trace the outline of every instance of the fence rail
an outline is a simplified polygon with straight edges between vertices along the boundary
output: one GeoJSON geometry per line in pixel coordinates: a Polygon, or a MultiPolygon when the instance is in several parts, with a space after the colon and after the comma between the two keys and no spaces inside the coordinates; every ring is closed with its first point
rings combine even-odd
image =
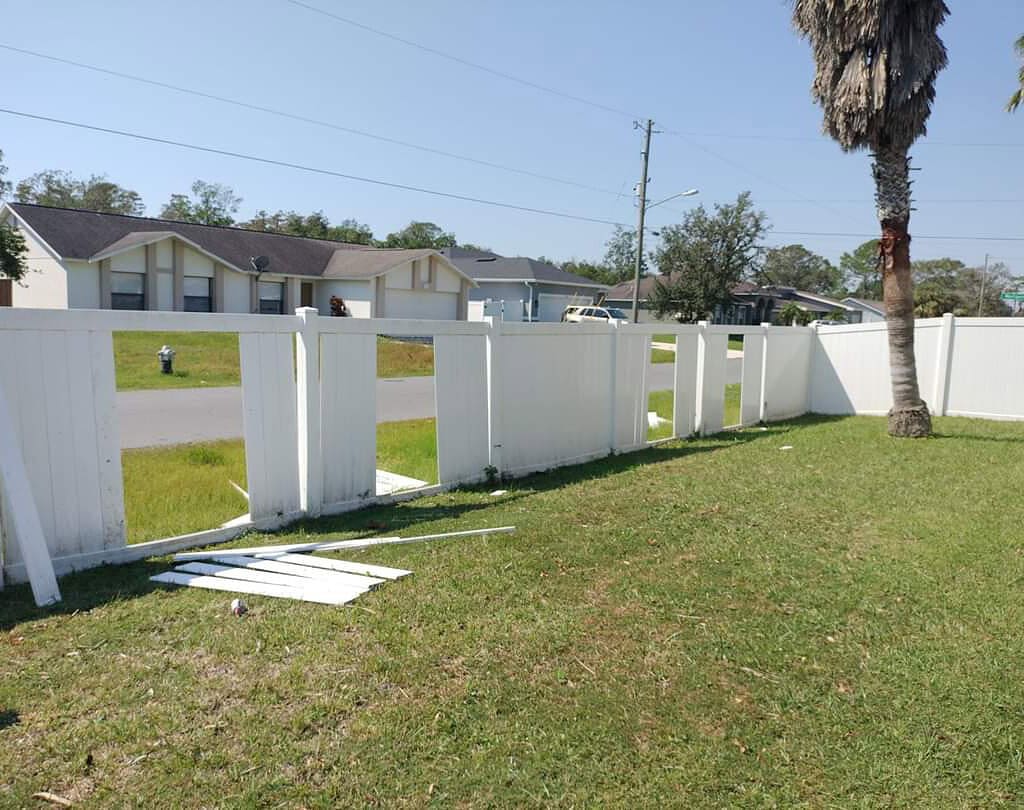
{"type": "MultiPolygon", "coordinates": [[[[49,552],[58,573],[229,538],[253,527],[274,528],[300,517],[334,513],[386,500],[376,496],[376,335],[429,336],[434,345],[438,485],[397,495],[401,499],[483,480],[489,474],[519,475],[646,447],[652,335],[671,334],[677,339],[673,378],[672,436],[708,435],[724,428],[729,334],[744,335],[739,424],[786,419],[811,411],[842,414],[886,412],[890,402],[885,324],[809,327],[646,324],[626,325],[347,319],[319,317],[312,308],[286,316],[143,312],[6,310],[0,313],[0,395],[5,399],[49,552]],[[112,331],[238,332],[250,512],[234,521],[197,534],[127,547],[112,347],[112,331]]],[[[935,413],[1024,420],[1024,377],[1005,367],[1005,359],[1024,355],[1024,320],[955,318],[948,317],[917,322],[918,377],[935,413]]],[[[9,502],[0,485],[0,565],[8,581],[26,577],[11,512],[24,504],[9,502]]]]}

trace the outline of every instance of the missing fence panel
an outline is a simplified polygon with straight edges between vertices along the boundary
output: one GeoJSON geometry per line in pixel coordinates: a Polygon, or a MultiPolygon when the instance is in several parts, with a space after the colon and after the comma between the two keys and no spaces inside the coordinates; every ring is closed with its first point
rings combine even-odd
{"type": "Polygon", "coordinates": [[[434,359],[433,339],[427,337],[399,337],[379,335],[377,339],[377,390],[376,495],[387,495],[438,483],[434,359]]]}
{"type": "Polygon", "coordinates": [[[647,441],[654,441],[671,437],[674,433],[673,417],[674,403],[674,368],[676,357],[676,336],[672,334],[655,334],[651,341],[650,363],[647,374],[648,386],[647,441]]]}
{"type": "Polygon", "coordinates": [[[238,334],[207,332],[127,332],[114,332],[114,355],[125,502],[126,533],[129,544],[215,528],[249,511],[246,493],[247,487],[238,334]]]}
{"type": "Polygon", "coordinates": [[[730,334],[728,338],[724,394],[724,406],[723,423],[725,428],[732,428],[741,426],[741,409],[744,335],[740,334],[730,334]]]}

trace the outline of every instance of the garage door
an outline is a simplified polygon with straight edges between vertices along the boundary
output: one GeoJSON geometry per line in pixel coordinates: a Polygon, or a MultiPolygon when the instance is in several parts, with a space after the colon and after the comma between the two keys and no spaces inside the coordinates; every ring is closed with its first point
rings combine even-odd
{"type": "Polygon", "coordinates": [[[458,298],[457,293],[447,293],[418,290],[387,289],[385,304],[385,317],[392,318],[424,319],[435,320],[457,320],[458,298]]]}
{"type": "Polygon", "coordinates": [[[560,295],[541,293],[538,297],[538,313],[537,320],[544,322],[557,322],[561,320],[562,314],[567,306],[578,304],[590,305],[591,301],[580,296],[566,295],[560,295]]]}

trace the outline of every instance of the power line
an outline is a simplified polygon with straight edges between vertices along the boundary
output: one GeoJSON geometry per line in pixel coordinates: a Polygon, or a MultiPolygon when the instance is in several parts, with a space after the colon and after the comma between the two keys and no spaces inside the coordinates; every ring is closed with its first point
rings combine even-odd
{"type": "Polygon", "coordinates": [[[463,58],[415,41],[398,36],[298,0],[285,0],[290,4],[321,15],[342,23],[400,43],[448,60],[536,90],[632,119],[638,116],[624,110],[555,89],[463,58]]]}
{"type": "Polygon", "coordinates": [[[211,93],[69,59],[0,43],[1,49],[86,70],[214,101],[351,134],[358,136],[457,160],[521,175],[614,196],[619,195],[616,191],[587,184],[459,154],[310,117],[211,93]]]}
{"type": "Polygon", "coordinates": [[[593,223],[627,227],[625,223],[616,221],[508,203],[371,178],[280,160],[151,136],[8,109],[0,107],[0,113],[8,115],[154,143],[166,145],[254,162],[365,183],[479,204],[537,214],[593,223]]]}
{"type": "MultiPolygon", "coordinates": [[[[954,236],[946,235],[933,235],[911,234],[912,239],[964,241],[985,241],[1024,242],[1024,237],[970,236],[958,235],[954,236]]],[[[770,230],[770,234],[778,235],[799,236],[840,237],[861,238],[879,238],[879,233],[814,232],[796,231],[770,230]]]]}

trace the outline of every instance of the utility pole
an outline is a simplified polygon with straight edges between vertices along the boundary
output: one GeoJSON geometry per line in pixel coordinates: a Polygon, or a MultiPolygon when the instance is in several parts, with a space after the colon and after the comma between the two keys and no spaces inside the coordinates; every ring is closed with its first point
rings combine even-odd
{"type": "MultiPolygon", "coordinates": [[[[645,141],[642,156],[642,172],[638,190],[639,203],[638,212],[638,222],[636,238],[636,252],[634,274],[632,317],[633,323],[638,323],[639,315],[639,287],[643,258],[644,229],[645,223],[647,185],[651,135],[654,121],[647,119],[645,127],[645,141]]],[[[640,122],[634,122],[634,128],[641,128],[640,122]]]]}
{"type": "Polygon", "coordinates": [[[985,253],[985,257],[983,273],[981,281],[981,290],[979,296],[978,317],[982,316],[984,293],[988,272],[989,254],[985,253]]]}

